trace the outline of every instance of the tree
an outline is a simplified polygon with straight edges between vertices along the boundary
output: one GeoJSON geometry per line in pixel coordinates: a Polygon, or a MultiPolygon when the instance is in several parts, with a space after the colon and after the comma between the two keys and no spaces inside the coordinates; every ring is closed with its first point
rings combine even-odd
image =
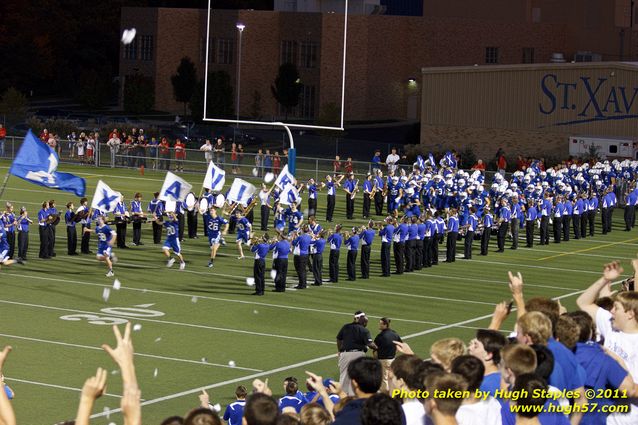
{"type": "Polygon", "coordinates": [[[262,109],[261,102],[261,94],[258,90],[254,90],[253,92],[251,108],[250,113],[251,118],[258,120],[261,118],[261,113],[262,109]]]}
{"type": "Polygon", "coordinates": [[[0,115],[4,115],[9,123],[17,122],[22,120],[26,117],[27,107],[27,100],[25,95],[13,87],[9,87],[3,94],[0,100],[0,115]]]}
{"type": "Polygon", "coordinates": [[[302,88],[299,73],[297,67],[291,63],[284,63],[279,67],[279,71],[274,83],[271,87],[272,94],[279,104],[284,108],[286,119],[288,118],[288,114],[291,109],[298,105],[302,88]]]}
{"type": "Polygon", "coordinates": [[[124,111],[132,113],[144,113],[152,110],[155,103],[155,92],[154,81],[150,78],[138,73],[126,77],[124,89],[124,97],[123,101],[124,105],[124,111]]]}
{"type": "Polygon", "coordinates": [[[178,102],[183,103],[184,111],[184,115],[186,115],[187,106],[194,94],[197,83],[197,77],[194,63],[187,57],[183,57],[177,69],[177,73],[171,77],[171,81],[175,98],[178,102]]]}
{"type": "Polygon", "coordinates": [[[96,71],[92,69],[89,69],[81,74],[78,84],[78,91],[75,97],[80,102],[86,107],[94,109],[99,109],[105,106],[109,96],[109,88],[108,79],[101,75],[96,71]]]}
{"type": "MultiPolygon", "coordinates": [[[[230,75],[225,71],[210,72],[208,78],[207,113],[207,117],[226,118],[230,118],[233,113],[233,88],[230,82],[230,75]]],[[[204,81],[202,80],[197,84],[192,97],[190,101],[189,106],[194,121],[200,122],[204,115],[204,81]]]]}

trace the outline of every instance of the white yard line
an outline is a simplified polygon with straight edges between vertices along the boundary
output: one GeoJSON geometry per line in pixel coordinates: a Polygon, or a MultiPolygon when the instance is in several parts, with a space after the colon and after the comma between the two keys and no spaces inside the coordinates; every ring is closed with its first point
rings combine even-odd
{"type": "MultiPolygon", "coordinates": [[[[65,386],[34,381],[21,379],[7,376],[5,376],[6,381],[10,381],[24,383],[28,384],[41,386],[64,390],[77,392],[81,392],[82,390],[81,388],[77,388],[65,386]]],[[[123,396],[107,393],[103,394],[109,397],[120,398],[123,396]]]]}
{"type": "MultiPolygon", "coordinates": [[[[171,361],[195,364],[202,366],[206,366],[219,367],[233,369],[242,369],[242,370],[259,372],[262,369],[249,368],[236,366],[232,367],[225,364],[220,364],[177,358],[136,352],[135,356],[171,361]]],[[[58,345],[68,347],[86,349],[103,352],[102,348],[98,347],[55,341],[48,340],[1,333],[0,336],[11,339],[16,339],[47,344],[58,345]]]]}
{"type": "MultiPolygon", "coordinates": [[[[257,332],[226,328],[172,321],[135,317],[135,321],[143,321],[168,325],[193,328],[242,334],[298,341],[325,344],[334,344],[334,341],[327,341],[308,338],[280,335],[268,333],[257,332]]],[[[50,310],[84,314],[105,314],[99,312],[79,310],[29,303],[25,303],[6,300],[0,300],[0,304],[16,305],[50,310]]],[[[131,319],[129,316],[111,313],[108,313],[109,316],[131,319]]]]}

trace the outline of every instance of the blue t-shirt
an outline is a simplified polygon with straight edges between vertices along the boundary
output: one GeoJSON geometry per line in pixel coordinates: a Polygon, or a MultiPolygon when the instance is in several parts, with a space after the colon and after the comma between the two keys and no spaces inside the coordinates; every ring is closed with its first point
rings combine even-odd
{"type": "Polygon", "coordinates": [[[229,425],[238,425],[242,424],[242,421],[245,404],[245,400],[239,400],[228,405],[224,413],[223,418],[229,425]]]}
{"type": "Polygon", "coordinates": [[[246,217],[243,217],[237,221],[237,235],[238,237],[247,236],[250,231],[251,227],[252,227],[249,221],[246,217]]]}
{"type": "Polygon", "coordinates": [[[359,242],[359,236],[355,234],[356,235],[349,236],[351,237],[346,240],[346,245],[349,251],[356,251],[358,250],[359,242]]]}
{"type": "Polygon", "coordinates": [[[549,384],[561,390],[574,390],[584,385],[585,381],[585,371],[578,362],[574,354],[561,343],[550,337],[547,346],[554,356],[555,361],[555,365],[558,364],[562,370],[564,381],[560,381],[560,375],[554,376],[554,374],[550,375],[549,384]]]}
{"type": "Polygon", "coordinates": [[[315,240],[314,239],[311,243],[311,247],[313,248],[315,254],[322,254],[324,250],[326,242],[326,240],[322,238],[320,238],[315,240]]]}
{"type": "Polygon", "coordinates": [[[293,241],[294,245],[299,247],[299,255],[308,255],[309,253],[310,243],[311,245],[312,240],[311,236],[307,234],[303,234],[299,236],[293,241]]]}
{"type": "Polygon", "coordinates": [[[177,239],[179,232],[179,222],[176,220],[169,220],[171,221],[166,221],[164,222],[164,226],[166,229],[166,234],[167,240],[173,240],[177,239]]]}
{"type": "Polygon", "coordinates": [[[479,389],[482,393],[487,392],[493,397],[495,393],[495,391],[500,389],[501,372],[495,372],[484,376],[479,389]]]}
{"type": "MultiPolygon", "coordinates": [[[[559,407],[558,402],[549,399],[544,406],[543,413],[538,414],[538,419],[542,425],[570,425],[569,417],[562,413],[556,411],[559,407]],[[551,413],[547,412],[549,404],[553,404],[555,408],[555,412],[551,413]]],[[[499,400],[501,407],[501,416],[503,425],[515,425],[516,421],[516,414],[512,411],[509,400],[499,400]]]]}
{"type": "Polygon", "coordinates": [[[104,248],[108,247],[108,243],[111,239],[112,237],[112,233],[113,233],[109,226],[105,224],[101,227],[96,227],[95,231],[97,235],[98,239],[98,248],[104,248]]]}
{"type": "Polygon", "coordinates": [[[287,407],[293,407],[298,414],[301,409],[306,403],[300,399],[295,396],[291,396],[287,395],[279,399],[279,407],[280,411],[287,407]]]}
{"type": "Polygon", "coordinates": [[[251,252],[255,253],[255,260],[261,260],[265,259],[268,253],[270,246],[269,244],[265,243],[262,243],[254,245],[251,248],[251,252]]]}
{"type": "Polygon", "coordinates": [[[209,238],[216,238],[220,234],[222,226],[229,222],[225,219],[218,216],[214,218],[209,216],[207,226],[209,238]]]}
{"type": "Polygon", "coordinates": [[[290,252],[290,243],[286,240],[282,240],[277,242],[269,245],[269,250],[273,250],[273,259],[287,259],[290,252]]]}
{"type": "Polygon", "coordinates": [[[368,228],[361,233],[360,237],[362,245],[372,245],[374,238],[376,233],[374,229],[368,228]]]}
{"type": "Polygon", "coordinates": [[[291,232],[298,229],[301,222],[303,218],[303,214],[299,211],[292,212],[292,211],[288,214],[289,225],[288,229],[290,233],[291,232]]]}
{"type": "Polygon", "coordinates": [[[338,233],[332,234],[334,235],[329,236],[327,241],[330,245],[330,249],[333,250],[339,250],[342,244],[343,240],[342,235],[338,233]]]}

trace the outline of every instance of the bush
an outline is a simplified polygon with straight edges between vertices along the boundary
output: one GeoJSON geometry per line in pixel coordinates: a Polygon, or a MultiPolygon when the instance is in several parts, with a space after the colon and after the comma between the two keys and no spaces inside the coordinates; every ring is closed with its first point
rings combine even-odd
{"type": "Polygon", "coordinates": [[[124,89],[124,97],[123,101],[124,105],[124,110],[129,113],[140,114],[151,111],[155,103],[154,81],[149,77],[144,76],[140,74],[134,74],[126,77],[124,89]]]}

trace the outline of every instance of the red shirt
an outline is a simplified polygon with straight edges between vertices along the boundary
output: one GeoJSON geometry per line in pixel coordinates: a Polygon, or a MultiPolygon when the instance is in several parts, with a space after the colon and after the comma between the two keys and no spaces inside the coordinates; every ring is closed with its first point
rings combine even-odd
{"type": "Polygon", "coordinates": [[[498,169],[506,169],[507,163],[504,155],[502,155],[498,158],[497,165],[498,169]]]}
{"type": "Polygon", "coordinates": [[[7,133],[6,128],[2,127],[1,129],[0,127],[0,139],[4,139],[5,138],[7,133]]]}
{"type": "Polygon", "coordinates": [[[333,164],[334,170],[335,172],[339,172],[341,169],[341,162],[339,161],[334,161],[333,164]]]}
{"type": "Polygon", "coordinates": [[[165,140],[161,142],[160,147],[160,154],[168,154],[169,152],[170,146],[168,142],[168,141],[165,140]]]}
{"type": "Polygon", "coordinates": [[[179,142],[178,141],[175,145],[175,158],[178,159],[184,159],[186,155],[185,146],[183,143],[179,142]]]}
{"type": "Polygon", "coordinates": [[[477,170],[484,171],[485,169],[485,163],[481,163],[481,164],[476,163],[472,168],[472,170],[477,170]]]}
{"type": "Polygon", "coordinates": [[[345,164],[345,172],[348,173],[352,172],[353,170],[353,165],[351,161],[346,161],[345,164]]]}

